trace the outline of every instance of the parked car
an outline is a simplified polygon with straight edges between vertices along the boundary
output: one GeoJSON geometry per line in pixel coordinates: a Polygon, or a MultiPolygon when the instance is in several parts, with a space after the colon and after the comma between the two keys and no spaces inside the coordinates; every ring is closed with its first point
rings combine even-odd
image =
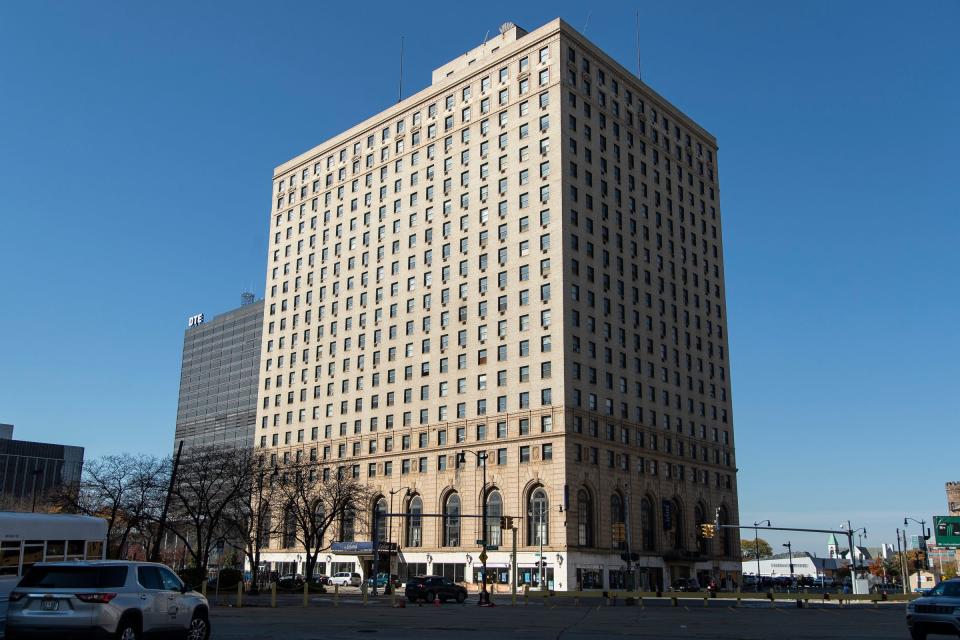
{"type": "Polygon", "coordinates": [[[46,637],[57,638],[76,635],[91,635],[115,637],[124,640],[139,640],[145,634],[185,634],[189,640],[205,640],[210,637],[209,604],[204,596],[186,587],[173,571],[161,564],[123,561],[73,561],[65,562],[38,563],[27,572],[11,593],[5,631],[7,640],[33,639],[46,637]]]}
{"type": "MultiPolygon", "coordinates": [[[[390,583],[395,588],[399,588],[402,584],[397,575],[389,575],[386,573],[379,573],[376,580],[376,584],[377,588],[382,589],[386,588],[388,584],[388,578],[390,583]]],[[[373,578],[372,576],[366,580],[368,586],[373,587],[373,578]]]]}
{"type": "Polygon", "coordinates": [[[416,602],[421,599],[432,603],[436,598],[443,602],[451,599],[463,604],[467,597],[467,592],[464,587],[455,583],[451,579],[440,576],[422,575],[409,579],[406,583],[405,596],[411,602],[416,602]]]}
{"type": "Polygon", "coordinates": [[[277,581],[277,587],[283,589],[292,589],[301,588],[304,582],[303,577],[299,575],[289,574],[280,577],[277,581]]]}
{"type": "Polygon", "coordinates": [[[685,578],[681,579],[675,580],[672,586],[672,591],[689,592],[699,592],[701,588],[698,582],[695,578],[685,578]]]}
{"type": "Polygon", "coordinates": [[[312,578],[312,583],[323,586],[330,584],[330,577],[322,574],[315,574],[312,578]]]}
{"type": "Polygon", "coordinates": [[[925,640],[928,634],[939,634],[960,635],[960,619],[955,612],[960,611],[960,578],[954,578],[940,583],[923,596],[907,604],[906,621],[912,640],[925,640]]]}
{"type": "Polygon", "coordinates": [[[339,572],[330,577],[330,585],[349,586],[359,587],[361,585],[362,581],[360,574],[353,572],[339,572]]]}

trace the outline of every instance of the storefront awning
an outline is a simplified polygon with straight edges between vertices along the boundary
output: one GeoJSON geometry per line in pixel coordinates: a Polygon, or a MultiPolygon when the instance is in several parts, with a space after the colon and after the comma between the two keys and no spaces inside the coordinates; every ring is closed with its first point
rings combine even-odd
{"type": "MultiPolygon", "coordinates": [[[[350,541],[348,542],[333,542],[330,548],[330,552],[334,554],[359,555],[373,555],[373,541],[350,541]]],[[[389,542],[379,542],[378,547],[379,553],[388,553],[397,551],[397,544],[389,542]]]]}

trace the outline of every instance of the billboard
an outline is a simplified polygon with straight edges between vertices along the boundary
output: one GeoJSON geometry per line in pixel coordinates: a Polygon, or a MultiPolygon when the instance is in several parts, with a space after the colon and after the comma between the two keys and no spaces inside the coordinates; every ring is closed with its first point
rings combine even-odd
{"type": "Polygon", "coordinates": [[[935,540],[938,546],[951,547],[960,547],[960,516],[934,516],[933,520],[935,540]]]}

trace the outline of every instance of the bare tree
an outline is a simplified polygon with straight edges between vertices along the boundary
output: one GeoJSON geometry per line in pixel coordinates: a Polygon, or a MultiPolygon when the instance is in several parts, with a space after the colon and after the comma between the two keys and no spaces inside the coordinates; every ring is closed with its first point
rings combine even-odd
{"type": "Polygon", "coordinates": [[[277,530],[270,514],[278,489],[276,481],[278,473],[277,468],[270,468],[263,453],[250,455],[251,470],[246,479],[247,485],[242,495],[226,513],[227,542],[246,556],[251,568],[251,593],[259,593],[259,571],[261,551],[264,547],[268,547],[270,538],[277,530]]]}
{"type": "Polygon", "coordinates": [[[80,487],[65,487],[52,498],[60,510],[101,517],[107,520],[107,555],[111,558],[125,558],[132,544],[144,544],[151,536],[157,514],[162,504],[163,494],[167,484],[169,468],[166,460],[144,455],[121,454],[103,457],[89,461],[84,467],[80,487]]]}
{"type": "Polygon", "coordinates": [[[171,491],[170,528],[176,537],[182,542],[199,579],[204,581],[212,551],[229,535],[228,514],[235,510],[249,490],[250,475],[252,470],[250,450],[213,447],[196,447],[184,453],[171,491]]]}
{"type": "Polygon", "coordinates": [[[371,494],[370,489],[352,476],[348,468],[333,468],[314,462],[281,466],[278,477],[274,513],[280,510],[279,526],[281,533],[283,546],[293,546],[295,541],[304,549],[306,564],[306,580],[312,580],[316,562],[319,554],[329,548],[332,537],[326,535],[332,526],[342,540],[352,540],[355,531],[368,528],[367,508],[371,494]]]}

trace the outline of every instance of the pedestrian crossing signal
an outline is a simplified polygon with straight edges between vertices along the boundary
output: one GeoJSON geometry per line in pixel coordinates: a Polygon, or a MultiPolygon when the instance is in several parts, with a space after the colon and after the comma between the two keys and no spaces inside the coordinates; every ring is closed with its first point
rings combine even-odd
{"type": "Polygon", "coordinates": [[[700,536],[705,539],[709,539],[714,538],[716,530],[715,525],[711,524],[700,524],[700,536]]]}

